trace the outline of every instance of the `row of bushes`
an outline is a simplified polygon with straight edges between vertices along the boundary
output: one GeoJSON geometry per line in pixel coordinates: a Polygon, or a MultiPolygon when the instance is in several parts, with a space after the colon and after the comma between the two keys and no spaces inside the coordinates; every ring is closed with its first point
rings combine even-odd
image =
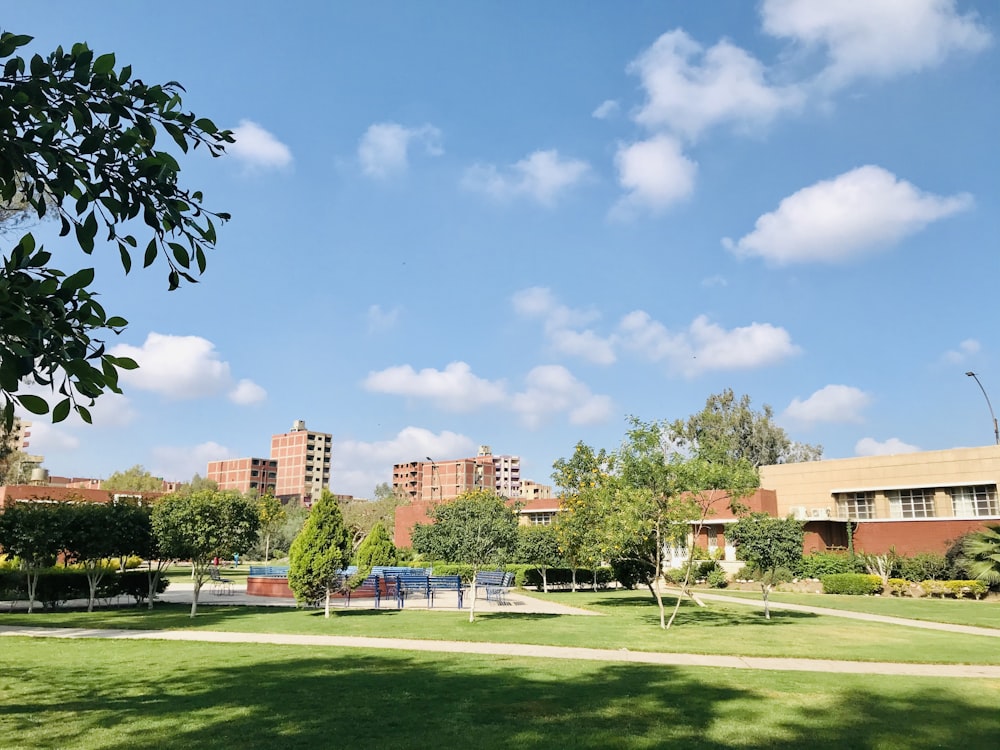
{"type": "MultiPolygon", "coordinates": [[[[916,582],[928,580],[945,580],[969,577],[958,557],[934,553],[919,553],[912,556],[896,556],[893,561],[892,576],[916,582]]],[[[818,552],[803,556],[792,572],[794,577],[820,579],[823,575],[854,573],[865,573],[866,569],[863,556],[842,552],[818,552]]]]}
{"type": "MultiPolygon", "coordinates": [[[[45,609],[55,609],[69,601],[89,598],[89,586],[86,574],[77,570],[60,567],[42,571],[39,576],[34,599],[42,603],[45,609]]],[[[130,596],[138,606],[147,599],[149,585],[146,571],[131,570],[124,572],[110,572],[103,577],[97,588],[97,600],[107,600],[130,596]]],[[[6,569],[0,571],[0,601],[28,601],[27,575],[21,571],[6,569]]],[[[160,577],[156,593],[164,593],[169,583],[166,578],[160,577]]]]}
{"type": "Polygon", "coordinates": [[[925,580],[917,584],[903,578],[893,578],[888,580],[888,586],[883,588],[882,579],[876,575],[853,573],[838,573],[821,576],[823,591],[827,594],[858,595],[873,595],[885,592],[897,596],[913,595],[915,586],[919,588],[924,595],[961,598],[967,595],[979,600],[988,592],[989,586],[982,580],[925,580]]]}

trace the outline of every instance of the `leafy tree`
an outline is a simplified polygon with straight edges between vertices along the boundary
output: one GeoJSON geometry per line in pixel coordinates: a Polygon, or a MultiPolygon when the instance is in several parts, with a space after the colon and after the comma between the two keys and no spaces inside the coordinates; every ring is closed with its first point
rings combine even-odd
{"type": "Polygon", "coordinates": [[[168,558],[191,561],[194,584],[191,612],[192,619],[196,614],[200,590],[210,574],[210,568],[215,557],[227,558],[252,546],[258,536],[259,520],[256,504],[234,491],[202,491],[187,495],[171,494],[159,499],[153,506],[152,526],[161,555],[168,558]]]}
{"type": "MultiPolygon", "coordinates": [[[[582,567],[596,568],[603,560],[600,541],[595,533],[596,525],[595,513],[600,514],[598,497],[594,492],[610,469],[610,458],[604,449],[597,451],[580,441],[575,447],[573,456],[569,459],[558,459],[554,464],[552,478],[560,491],[560,512],[555,519],[554,527],[560,551],[572,571],[572,590],[577,591],[577,570],[582,567]]],[[[596,574],[593,580],[596,589],[596,574]]]]}
{"type": "MultiPolygon", "coordinates": [[[[118,252],[126,274],[140,253],[145,268],[162,256],[168,267],[168,286],[172,290],[206,270],[206,253],[216,242],[216,223],[227,220],[229,215],[207,211],[201,193],[180,186],[178,161],[156,142],[165,133],[182,152],[203,147],[216,157],[234,140],[230,131],[220,131],[211,121],[181,110],[181,85],[175,82],[151,85],[133,77],[130,65],[117,68],[114,54],[96,55],[82,42],[28,59],[14,54],[33,38],[4,32],[0,38],[0,218],[56,216],[60,223],[60,236],[71,236],[86,255],[93,252],[100,233],[118,252]],[[141,250],[134,228],[144,226],[151,237],[141,250]]],[[[29,378],[60,392],[52,411],[53,422],[65,419],[73,408],[87,423],[92,419],[87,406],[105,391],[119,392],[119,369],[134,369],[136,362],[106,353],[106,334],[122,332],[128,321],[106,313],[93,292],[94,268],[86,268],[69,274],[51,266],[52,257],[28,233],[3,255],[0,271],[0,392],[6,424],[12,423],[15,402],[34,414],[49,413],[48,400],[21,392],[21,382],[29,378]]]]}
{"type": "Polygon", "coordinates": [[[377,522],[357,549],[355,559],[360,572],[369,571],[376,566],[395,566],[398,558],[395,546],[386,529],[381,522],[377,522]]]}
{"type": "Polygon", "coordinates": [[[155,492],[163,489],[163,478],[154,476],[142,466],[137,464],[123,471],[114,472],[100,484],[102,489],[113,492],[155,492]]]}
{"type": "Polygon", "coordinates": [[[276,498],[269,494],[265,494],[257,500],[258,513],[260,521],[260,536],[264,543],[264,558],[265,564],[269,559],[271,538],[285,522],[286,514],[282,503],[276,498]]]}
{"type": "Polygon", "coordinates": [[[370,500],[360,498],[356,498],[342,502],[341,507],[345,523],[352,532],[352,546],[356,549],[361,542],[379,522],[387,529],[393,528],[395,509],[403,502],[403,498],[395,492],[388,483],[381,483],[374,489],[374,499],[370,500]]]}
{"type": "Polygon", "coordinates": [[[28,455],[18,449],[5,453],[0,459],[0,486],[5,485],[24,484],[30,480],[30,470],[38,465],[28,460],[28,455]]]}
{"type": "Polygon", "coordinates": [[[299,603],[312,603],[324,599],[324,616],[329,619],[331,595],[343,580],[343,572],[349,562],[351,553],[350,538],[337,500],[328,490],[324,490],[319,500],[314,503],[304,526],[292,544],[290,554],[289,585],[299,603]]]}
{"type": "Polygon", "coordinates": [[[195,473],[190,481],[182,484],[177,488],[176,492],[182,494],[188,494],[205,490],[216,491],[220,489],[218,483],[214,480],[201,477],[199,473],[195,473]]]}
{"type": "Polygon", "coordinates": [[[112,558],[119,555],[123,542],[118,536],[119,528],[114,520],[115,506],[109,503],[89,503],[62,504],[62,509],[67,512],[64,523],[67,532],[65,545],[67,560],[82,564],[88,581],[89,594],[87,611],[92,612],[99,584],[111,567],[112,558]]]}
{"type": "Polygon", "coordinates": [[[750,397],[746,395],[736,398],[732,389],[726,389],[722,393],[709,396],[704,409],[684,420],[677,420],[669,425],[669,437],[678,448],[708,460],[728,462],[746,460],[755,467],[766,465],[817,460],[822,457],[822,447],[794,442],[773,421],[773,409],[765,404],[762,411],[752,410],[750,397]]]}
{"type": "Polygon", "coordinates": [[[735,546],[738,557],[761,572],[760,583],[763,597],[765,618],[770,620],[769,596],[777,580],[778,568],[794,568],[802,557],[803,535],[802,524],[792,518],[775,518],[763,513],[754,513],[740,519],[737,523],[728,528],[726,536],[735,546]]]}
{"type": "Polygon", "coordinates": [[[989,524],[983,531],[975,532],[967,536],[963,546],[963,550],[967,560],[966,565],[970,574],[975,578],[983,581],[992,586],[1000,585],[1000,524],[989,524]]]}
{"type": "Polygon", "coordinates": [[[124,573],[127,558],[134,555],[139,557],[144,561],[147,578],[147,608],[152,610],[154,599],[159,590],[159,581],[163,572],[173,560],[161,550],[158,539],[153,532],[152,521],[152,507],[146,504],[129,500],[119,500],[114,503],[117,512],[113,515],[114,533],[120,542],[117,554],[120,559],[121,568],[124,573]]]}
{"type": "Polygon", "coordinates": [[[492,490],[478,488],[464,492],[453,500],[438,505],[430,511],[433,524],[415,524],[412,536],[414,549],[431,559],[471,565],[473,569],[473,587],[469,621],[473,622],[475,618],[476,589],[475,574],[484,568],[504,565],[515,555],[518,525],[516,511],[492,490]]]}
{"type": "Polygon", "coordinates": [[[542,576],[543,591],[548,593],[547,580],[547,568],[562,565],[564,561],[560,553],[559,542],[555,529],[551,526],[533,525],[531,526],[519,526],[518,533],[517,560],[521,562],[537,566],[542,576]]]}
{"type": "Polygon", "coordinates": [[[17,558],[26,576],[28,596],[28,612],[32,614],[39,576],[42,570],[55,564],[56,558],[65,546],[66,534],[65,523],[66,515],[61,512],[61,504],[51,502],[16,503],[5,508],[0,513],[0,547],[6,555],[17,558]]]}

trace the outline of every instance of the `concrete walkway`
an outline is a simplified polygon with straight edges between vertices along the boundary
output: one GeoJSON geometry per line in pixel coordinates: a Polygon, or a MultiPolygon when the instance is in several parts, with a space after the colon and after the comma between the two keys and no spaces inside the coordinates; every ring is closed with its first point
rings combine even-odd
{"type": "Polygon", "coordinates": [[[343,648],[357,648],[578,660],[688,667],[703,666],[739,669],[927,677],[944,677],[1000,679],[1000,666],[858,662],[833,660],[728,656],[562,647],[520,644],[334,636],[173,630],[167,631],[0,626],[0,636],[9,636],[230,643],[251,643],[343,648]]]}

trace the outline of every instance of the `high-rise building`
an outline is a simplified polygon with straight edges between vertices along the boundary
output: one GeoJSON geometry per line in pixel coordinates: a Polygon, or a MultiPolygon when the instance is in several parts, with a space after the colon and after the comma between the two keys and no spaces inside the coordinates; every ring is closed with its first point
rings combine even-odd
{"type": "Polygon", "coordinates": [[[304,420],[296,420],[289,432],[272,435],[270,458],[277,461],[277,476],[275,496],[285,502],[295,499],[310,507],[320,496],[323,489],[329,489],[330,483],[332,452],[332,435],[307,430],[304,420]]]}
{"type": "Polygon", "coordinates": [[[278,462],[272,459],[252,457],[212,461],[208,463],[206,478],[216,482],[221,490],[232,490],[262,496],[266,494],[276,495],[278,462]]]}
{"type": "Polygon", "coordinates": [[[499,492],[496,479],[494,458],[490,453],[481,453],[475,457],[440,461],[427,457],[427,460],[393,465],[393,490],[412,502],[450,500],[468,490],[479,488],[493,489],[499,492]]]}
{"type": "Polygon", "coordinates": [[[482,457],[490,457],[493,463],[494,469],[495,487],[497,494],[509,498],[517,498],[521,496],[520,460],[519,456],[501,455],[493,455],[489,445],[480,445],[478,455],[482,457]]]}

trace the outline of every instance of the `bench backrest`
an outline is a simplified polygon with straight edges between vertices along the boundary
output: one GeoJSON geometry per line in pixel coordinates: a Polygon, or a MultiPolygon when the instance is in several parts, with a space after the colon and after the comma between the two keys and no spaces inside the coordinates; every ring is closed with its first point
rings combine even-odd
{"type": "Polygon", "coordinates": [[[432,568],[419,568],[400,566],[372,566],[371,575],[383,576],[417,575],[424,576],[428,576],[432,574],[432,568]]]}
{"type": "Polygon", "coordinates": [[[428,585],[431,589],[446,590],[460,590],[462,586],[461,576],[457,575],[446,575],[442,576],[432,576],[428,578],[428,585]]]}
{"type": "Polygon", "coordinates": [[[502,571],[481,571],[476,574],[475,580],[477,585],[496,586],[509,586],[512,582],[513,574],[502,571]]]}
{"type": "Polygon", "coordinates": [[[249,577],[264,577],[287,578],[289,570],[289,566],[249,566],[249,577]]]}

